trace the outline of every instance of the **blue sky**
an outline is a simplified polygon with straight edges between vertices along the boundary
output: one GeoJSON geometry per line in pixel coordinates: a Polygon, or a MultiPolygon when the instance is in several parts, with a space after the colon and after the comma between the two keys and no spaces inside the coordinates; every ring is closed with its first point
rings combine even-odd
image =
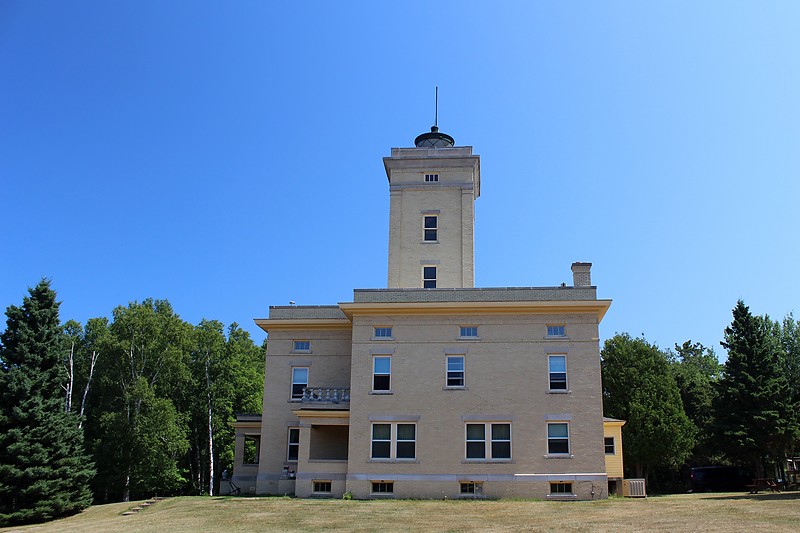
{"type": "Polygon", "coordinates": [[[268,315],[268,305],[335,303],[352,299],[352,289],[386,286],[388,219],[388,189],[381,159],[394,147],[406,147],[433,124],[433,86],[440,87],[439,126],[461,145],[471,145],[482,158],[482,195],[476,205],[476,286],[544,286],[571,282],[570,263],[590,260],[599,297],[615,300],[600,329],[603,340],[623,330],[667,347],[690,338],[717,349],[737,299],[743,298],[753,312],[780,318],[798,306],[800,163],[800,4],[793,2],[197,2],[49,2],[4,0],[0,12],[0,306],[19,304],[28,287],[49,276],[62,301],[62,320],[109,315],[115,306],[149,297],[169,299],[181,317],[195,324],[204,317],[242,324],[259,342],[265,337],[251,319],[268,315]]]}

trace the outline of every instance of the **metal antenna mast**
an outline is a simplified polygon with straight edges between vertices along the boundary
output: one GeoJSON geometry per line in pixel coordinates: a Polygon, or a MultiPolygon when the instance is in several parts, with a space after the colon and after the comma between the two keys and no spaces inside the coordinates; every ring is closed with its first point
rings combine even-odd
{"type": "Polygon", "coordinates": [[[435,121],[434,126],[438,128],[438,86],[436,86],[435,89],[435,121]]]}

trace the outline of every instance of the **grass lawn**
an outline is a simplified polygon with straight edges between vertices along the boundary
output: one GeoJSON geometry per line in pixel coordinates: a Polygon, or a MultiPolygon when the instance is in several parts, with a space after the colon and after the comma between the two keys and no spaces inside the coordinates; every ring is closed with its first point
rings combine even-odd
{"type": "Polygon", "coordinates": [[[181,497],[161,501],[133,515],[123,516],[136,502],[94,506],[79,515],[45,524],[6,529],[0,531],[73,532],[144,532],[173,533],[207,531],[231,532],[248,531],[307,531],[330,530],[365,531],[553,531],[560,530],[597,531],[685,531],[689,530],[722,531],[767,530],[774,532],[800,530],[800,492],[778,494],[746,495],[740,493],[718,494],[693,494],[583,502],[558,502],[525,500],[469,501],[375,500],[369,501],[316,500],[270,497],[181,497]]]}

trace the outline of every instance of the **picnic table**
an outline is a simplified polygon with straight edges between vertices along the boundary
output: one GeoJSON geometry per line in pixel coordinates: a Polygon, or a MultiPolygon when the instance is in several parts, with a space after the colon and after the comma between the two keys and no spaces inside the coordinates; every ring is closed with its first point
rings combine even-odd
{"type": "Polygon", "coordinates": [[[756,494],[760,491],[764,491],[781,492],[778,484],[774,479],[766,478],[757,478],[752,480],[752,484],[746,485],[747,488],[750,489],[750,494],[756,494]]]}

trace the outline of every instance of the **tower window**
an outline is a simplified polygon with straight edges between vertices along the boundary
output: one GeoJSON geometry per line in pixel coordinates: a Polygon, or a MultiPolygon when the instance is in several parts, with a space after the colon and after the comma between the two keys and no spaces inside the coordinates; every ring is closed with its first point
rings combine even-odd
{"type": "Polygon", "coordinates": [[[439,174],[425,174],[425,182],[438,182],[439,180],[439,174]]]}
{"type": "Polygon", "coordinates": [[[554,390],[566,391],[568,389],[567,384],[567,378],[566,355],[548,355],[549,375],[549,387],[551,391],[554,390]]]}
{"type": "Polygon", "coordinates": [[[423,266],[423,288],[436,288],[437,278],[437,266],[423,266]]]}
{"type": "Polygon", "coordinates": [[[434,215],[424,215],[423,234],[423,240],[429,242],[438,240],[438,216],[434,215]]]}

